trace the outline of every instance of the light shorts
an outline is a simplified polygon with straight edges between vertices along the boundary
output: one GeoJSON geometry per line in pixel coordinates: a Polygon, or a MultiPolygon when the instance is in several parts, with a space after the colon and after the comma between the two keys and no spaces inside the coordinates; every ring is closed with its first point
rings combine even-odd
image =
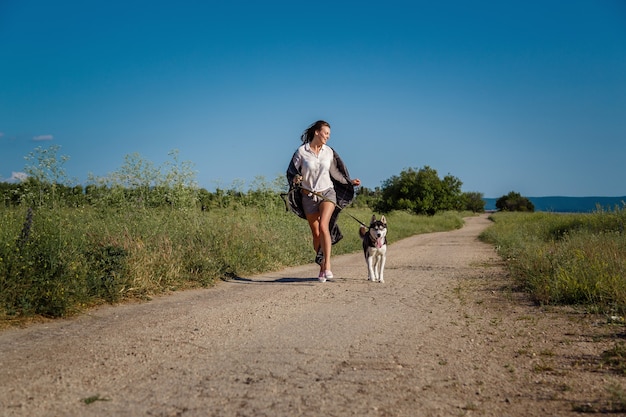
{"type": "MultiPolygon", "coordinates": [[[[303,191],[303,196],[302,200],[303,204],[303,209],[306,215],[319,213],[319,207],[320,203],[325,201],[327,201],[315,195],[310,195],[305,191],[303,191]]],[[[336,194],[334,188],[330,188],[328,189],[317,193],[321,195],[326,199],[331,200],[336,206],[336,194]]]]}

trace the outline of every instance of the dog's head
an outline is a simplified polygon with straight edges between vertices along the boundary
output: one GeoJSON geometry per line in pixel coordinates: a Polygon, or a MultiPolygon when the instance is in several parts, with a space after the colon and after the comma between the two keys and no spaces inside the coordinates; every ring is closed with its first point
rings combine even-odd
{"type": "Polygon", "coordinates": [[[369,232],[372,239],[377,242],[378,247],[383,246],[387,232],[387,224],[386,219],[384,215],[378,221],[375,215],[373,215],[370,223],[369,232]]]}

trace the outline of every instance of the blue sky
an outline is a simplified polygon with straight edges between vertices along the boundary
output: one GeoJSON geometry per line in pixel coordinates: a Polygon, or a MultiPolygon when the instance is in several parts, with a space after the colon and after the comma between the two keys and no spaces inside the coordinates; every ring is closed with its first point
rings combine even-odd
{"type": "Polygon", "coordinates": [[[125,155],[136,153],[158,165],[169,159],[168,152],[178,150],[180,160],[193,162],[198,184],[210,190],[243,184],[245,189],[259,176],[271,181],[283,174],[305,128],[318,118],[329,121],[333,130],[329,144],[345,159],[351,174],[372,190],[404,169],[431,166],[443,177],[449,173],[463,181],[463,191],[481,191],[485,197],[498,197],[514,190],[526,196],[626,196],[626,177],[623,166],[626,153],[626,4],[625,0],[427,1],[228,1],[86,1],[0,0],[0,180],[6,181],[24,170],[24,156],[37,147],[60,146],[59,154],[71,157],[64,166],[69,176],[83,183],[89,174],[102,177],[122,167],[125,155]]]}

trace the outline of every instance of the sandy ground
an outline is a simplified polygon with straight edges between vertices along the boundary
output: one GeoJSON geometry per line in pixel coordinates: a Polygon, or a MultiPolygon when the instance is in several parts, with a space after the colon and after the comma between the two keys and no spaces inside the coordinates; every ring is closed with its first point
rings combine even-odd
{"type": "Polygon", "coordinates": [[[523,295],[510,290],[501,263],[491,247],[478,241],[476,236],[490,224],[485,216],[466,219],[466,226],[460,230],[416,236],[389,246],[385,285],[367,282],[364,258],[359,254],[333,258],[334,280],[322,284],[316,281],[317,266],[313,264],[222,283],[213,288],[176,293],[144,303],[102,307],[79,317],[0,332],[0,416],[470,416],[557,416],[580,415],[578,411],[606,411],[611,387],[626,385],[622,376],[603,368],[599,358],[603,350],[615,344],[615,328],[598,322],[598,318],[566,310],[533,306],[523,295]]]}

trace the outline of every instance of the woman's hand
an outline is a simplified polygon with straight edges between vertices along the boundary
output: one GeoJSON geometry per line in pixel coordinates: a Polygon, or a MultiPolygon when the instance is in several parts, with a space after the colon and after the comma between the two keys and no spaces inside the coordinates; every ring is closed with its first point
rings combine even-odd
{"type": "Polygon", "coordinates": [[[352,181],[352,185],[355,186],[360,186],[361,182],[360,179],[353,179],[352,181]]]}

